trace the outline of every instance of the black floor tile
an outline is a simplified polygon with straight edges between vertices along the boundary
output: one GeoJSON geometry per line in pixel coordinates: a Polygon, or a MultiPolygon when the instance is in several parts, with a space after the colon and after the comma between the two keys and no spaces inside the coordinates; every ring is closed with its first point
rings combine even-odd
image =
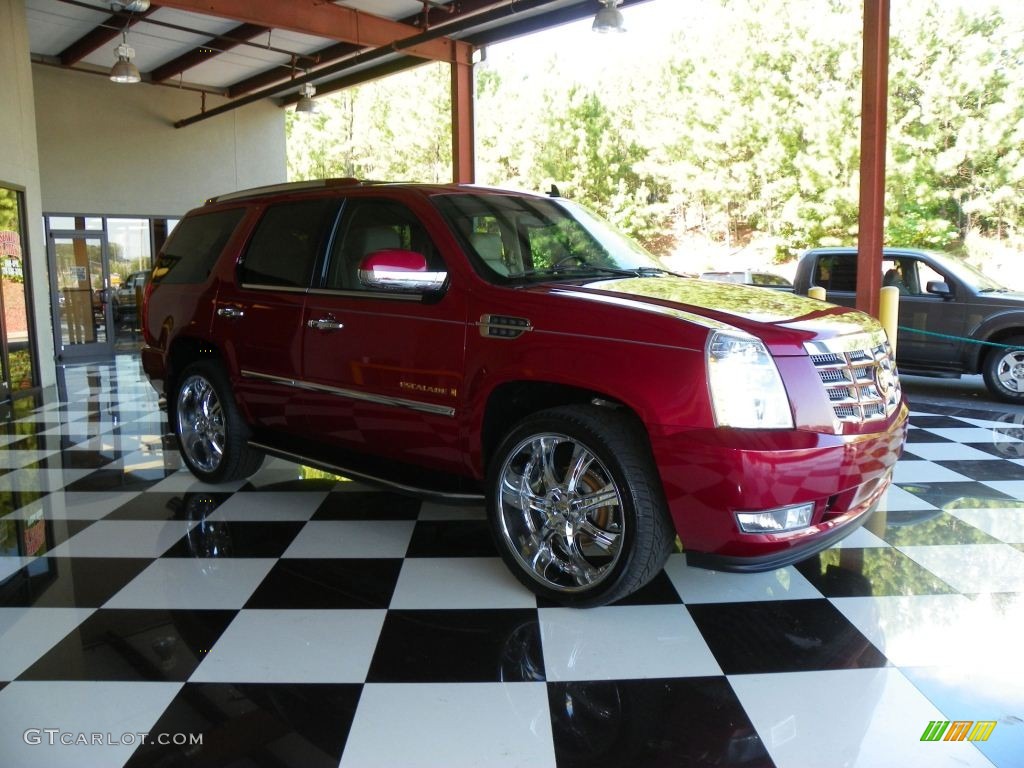
{"type": "Polygon", "coordinates": [[[421,506],[421,500],[412,497],[380,491],[373,492],[331,492],[312,516],[312,520],[416,520],[421,506]]]}
{"type": "Polygon", "coordinates": [[[186,681],[236,615],[236,611],[201,610],[109,610],[99,609],[26,670],[18,679],[25,680],[114,680],[137,681],[186,681]]]}
{"type": "Polygon", "coordinates": [[[973,425],[958,418],[945,415],[916,415],[911,418],[911,423],[916,427],[928,429],[967,428],[972,427],[973,425]]]}
{"type": "Polygon", "coordinates": [[[947,584],[897,549],[880,547],[876,548],[854,548],[832,549],[796,564],[795,568],[826,597],[922,595],[956,593],[947,584]]]}
{"type": "Polygon", "coordinates": [[[918,443],[949,443],[954,442],[948,439],[924,430],[918,429],[913,429],[907,431],[907,438],[906,442],[909,444],[918,443]]]}
{"type": "Polygon", "coordinates": [[[199,493],[148,492],[135,497],[111,512],[103,519],[110,520],[202,520],[233,494],[229,493],[205,492],[199,493]]]}
{"type": "Polygon", "coordinates": [[[278,561],[249,599],[245,608],[290,609],[386,608],[389,604],[402,566],[401,559],[359,559],[353,558],[315,559],[285,558],[278,561]]]}
{"type": "Polygon", "coordinates": [[[62,607],[100,607],[125,586],[152,562],[150,558],[42,557],[32,561],[0,584],[0,604],[5,606],[62,607]]]}
{"type": "Polygon", "coordinates": [[[944,460],[933,462],[976,481],[993,481],[1024,480],[1024,466],[1008,462],[988,460],[944,460]]]}
{"type": "Polygon", "coordinates": [[[876,667],[887,665],[885,657],[827,600],[803,600],[687,605],[689,611],[725,674],[766,673],[876,667]]]}
{"type": "Polygon", "coordinates": [[[958,482],[900,483],[899,487],[937,507],[953,505],[963,508],[985,507],[992,506],[991,501],[1015,501],[1012,496],[996,490],[979,482],[956,481],[958,482]]]}
{"type": "Polygon", "coordinates": [[[545,680],[539,625],[536,610],[393,610],[388,612],[367,677],[367,682],[391,683],[410,682],[525,682],[545,680]]]}
{"type": "Polygon", "coordinates": [[[990,544],[999,541],[987,533],[952,515],[940,510],[921,512],[884,512],[885,530],[879,535],[886,541],[895,546],[962,544],[990,544]]]}
{"type": "Polygon", "coordinates": [[[1011,460],[1024,459],[1024,442],[999,440],[994,440],[981,443],[974,443],[964,444],[976,450],[982,451],[998,458],[1011,460]]]}
{"type": "Polygon", "coordinates": [[[557,768],[662,768],[668,766],[746,766],[750,768],[768,768],[774,764],[727,680],[723,677],[621,680],[548,683],[547,688],[557,768]]]}
{"type": "Polygon", "coordinates": [[[340,684],[186,683],[149,732],[156,734],[194,734],[202,736],[202,745],[141,745],[126,764],[126,768],[151,768],[187,765],[191,768],[213,768],[259,766],[279,768],[337,768],[361,694],[362,685],[340,684]]]}
{"type": "Polygon", "coordinates": [[[246,521],[236,522],[201,520],[197,525],[191,528],[185,536],[165,553],[164,557],[229,557],[243,558],[248,557],[279,558],[304,526],[303,522],[270,521],[266,522],[246,521]]]}
{"type": "Polygon", "coordinates": [[[497,554],[487,521],[481,520],[443,520],[441,521],[418,521],[414,529],[407,553],[407,557],[493,557],[497,554]]]}

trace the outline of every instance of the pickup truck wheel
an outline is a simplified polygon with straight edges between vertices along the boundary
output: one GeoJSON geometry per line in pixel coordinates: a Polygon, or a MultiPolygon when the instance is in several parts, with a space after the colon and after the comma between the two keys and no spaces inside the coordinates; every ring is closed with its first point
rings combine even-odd
{"type": "Polygon", "coordinates": [[[488,477],[489,519],[499,552],[516,577],[538,595],[564,605],[583,607],[602,605],[622,598],[644,585],[659,572],[672,548],[674,536],[645,432],[633,418],[624,413],[588,406],[570,406],[541,411],[521,421],[505,438],[493,457],[488,477]]]}
{"type": "Polygon", "coordinates": [[[1005,402],[1024,402],[1024,336],[1016,336],[1003,340],[1003,344],[1022,348],[1018,349],[1009,349],[993,347],[986,357],[983,373],[984,380],[989,391],[996,397],[1005,402]]]}
{"type": "Polygon", "coordinates": [[[189,365],[182,373],[175,397],[173,421],[181,455],[189,469],[200,480],[210,483],[220,483],[246,478],[258,470],[263,461],[263,454],[248,447],[249,430],[237,408],[226,376],[221,366],[213,360],[202,360],[189,365]]]}

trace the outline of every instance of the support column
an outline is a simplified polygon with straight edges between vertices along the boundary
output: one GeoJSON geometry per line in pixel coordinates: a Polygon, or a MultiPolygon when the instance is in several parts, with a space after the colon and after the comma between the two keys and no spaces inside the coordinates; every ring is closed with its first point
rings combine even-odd
{"type": "Polygon", "coordinates": [[[865,0],[864,7],[861,142],[857,288],[856,308],[877,317],[879,313],[879,293],[881,286],[881,265],[883,238],[888,77],[890,0],[865,0]]]}
{"type": "Polygon", "coordinates": [[[452,62],[451,67],[452,139],[453,181],[457,183],[475,183],[475,175],[473,68],[473,63],[452,62]]]}

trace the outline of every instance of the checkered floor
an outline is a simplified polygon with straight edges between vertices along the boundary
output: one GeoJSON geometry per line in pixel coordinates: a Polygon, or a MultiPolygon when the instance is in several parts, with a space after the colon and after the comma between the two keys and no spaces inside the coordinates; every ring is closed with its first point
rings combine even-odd
{"type": "Polygon", "coordinates": [[[135,359],[121,356],[115,365],[68,368],[65,401],[20,409],[0,430],[0,766],[14,766],[485,766],[1001,766],[1024,766],[1024,430],[1011,418],[991,414],[913,413],[909,445],[881,511],[839,547],[794,567],[763,575],[733,575],[690,569],[679,553],[649,587],[619,606],[574,611],[540,604],[507,573],[493,550],[480,509],[423,503],[280,462],[270,462],[248,483],[208,489],[181,469],[155,398],[135,359]],[[987,742],[921,742],[922,732],[932,720],[998,721],[987,742]]]}

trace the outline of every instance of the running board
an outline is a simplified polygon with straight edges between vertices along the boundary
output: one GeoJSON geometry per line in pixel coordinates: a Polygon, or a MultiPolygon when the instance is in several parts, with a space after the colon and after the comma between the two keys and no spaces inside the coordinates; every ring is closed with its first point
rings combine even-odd
{"type": "Polygon", "coordinates": [[[451,504],[482,504],[486,501],[483,494],[441,490],[402,482],[386,478],[363,470],[359,470],[328,462],[308,456],[295,453],[259,442],[249,441],[249,446],[266,454],[353,479],[363,481],[403,493],[434,501],[451,504]]]}

